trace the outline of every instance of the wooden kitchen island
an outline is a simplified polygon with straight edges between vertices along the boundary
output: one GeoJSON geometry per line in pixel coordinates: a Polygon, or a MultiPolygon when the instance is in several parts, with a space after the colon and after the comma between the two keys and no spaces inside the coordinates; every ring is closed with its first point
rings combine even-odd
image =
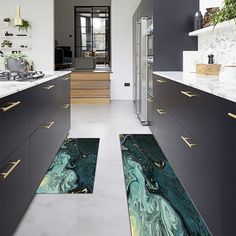
{"type": "Polygon", "coordinates": [[[99,70],[89,71],[74,70],[71,75],[71,103],[74,104],[109,104],[110,102],[110,76],[112,72],[110,71],[103,71],[99,70]]]}

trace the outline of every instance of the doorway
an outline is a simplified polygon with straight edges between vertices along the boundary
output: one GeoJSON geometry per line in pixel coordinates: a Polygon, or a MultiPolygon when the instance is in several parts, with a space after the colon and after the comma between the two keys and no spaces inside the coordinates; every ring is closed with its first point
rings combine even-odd
{"type": "Polygon", "coordinates": [[[81,68],[85,67],[92,66],[96,68],[111,67],[111,41],[110,18],[110,6],[106,6],[98,7],[100,6],[92,7],[85,7],[75,6],[75,53],[75,64],[78,64],[81,68]]]}

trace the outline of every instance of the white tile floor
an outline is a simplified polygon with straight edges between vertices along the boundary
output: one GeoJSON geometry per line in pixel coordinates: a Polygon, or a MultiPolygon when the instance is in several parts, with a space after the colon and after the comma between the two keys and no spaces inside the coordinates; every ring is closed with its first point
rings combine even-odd
{"type": "Polygon", "coordinates": [[[130,230],[125,189],[119,138],[119,134],[125,134],[129,133],[136,134],[145,133],[150,133],[149,128],[141,125],[134,112],[132,101],[113,101],[110,106],[98,106],[92,105],[72,106],[72,128],[70,133],[70,137],[77,138],[100,138],[100,143],[96,176],[94,194],[90,195],[36,195],[15,234],[15,236],[98,236],[130,236],[130,230]]]}

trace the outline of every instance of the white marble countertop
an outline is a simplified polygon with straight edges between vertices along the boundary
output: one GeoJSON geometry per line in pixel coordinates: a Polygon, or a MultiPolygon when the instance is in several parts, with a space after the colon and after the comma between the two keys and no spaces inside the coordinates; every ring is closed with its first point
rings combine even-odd
{"type": "Polygon", "coordinates": [[[186,73],[178,71],[165,71],[161,72],[152,72],[156,75],[158,75],[174,81],[200,90],[214,95],[228,100],[234,102],[236,102],[236,80],[219,80],[219,76],[204,76],[198,75],[195,73],[186,73]]]}
{"type": "Polygon", "coordinates": [[[46,76],[43,78],[33,81],[20,82],[10,81],[0,81],[0,98],[3,98],[16,93],[27,89],[44,83],[55,79],[61,76],[68,75],[72,72],[69,71],[54,71],[50,72],[44,72],[46,76]]]}

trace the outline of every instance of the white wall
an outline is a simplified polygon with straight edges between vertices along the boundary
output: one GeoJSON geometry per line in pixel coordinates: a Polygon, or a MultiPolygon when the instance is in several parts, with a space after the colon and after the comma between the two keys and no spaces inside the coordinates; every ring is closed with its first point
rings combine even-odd
{"type": "Polygon", "coordinates": [[[204,15],[205,11],[206,13],[206,8],[211,7],[221,7],[221,6],[223,2],[223,0],[200,0],[200,9],[204,15]]]}
{"type": "Polygon", "coordinates": [[[54,0],[18,0],[12,0],[8,1],[4,0],[0,0],[0,24],[2,24],[2,20],[6,17],[15,18],[15,13],[16,5],[20,3],[21,9],[21,17],[29,21],[32,27],[32,52],[28,53],[30,58],[34,63],[35,69],[39,70],[50,71],[54,69],[54,4],[54,0]]]}
{"type": "Polygon", "coordinates": [[[132,41],[132,17],[141,0],[112,0],[112,68],[113,72],[111,84],[111,99],[133,99],[133,65],[132,52],[133,48],[132,41]],[[131,83],[131,87],[124,87],[125,82],[131,83]]]}

